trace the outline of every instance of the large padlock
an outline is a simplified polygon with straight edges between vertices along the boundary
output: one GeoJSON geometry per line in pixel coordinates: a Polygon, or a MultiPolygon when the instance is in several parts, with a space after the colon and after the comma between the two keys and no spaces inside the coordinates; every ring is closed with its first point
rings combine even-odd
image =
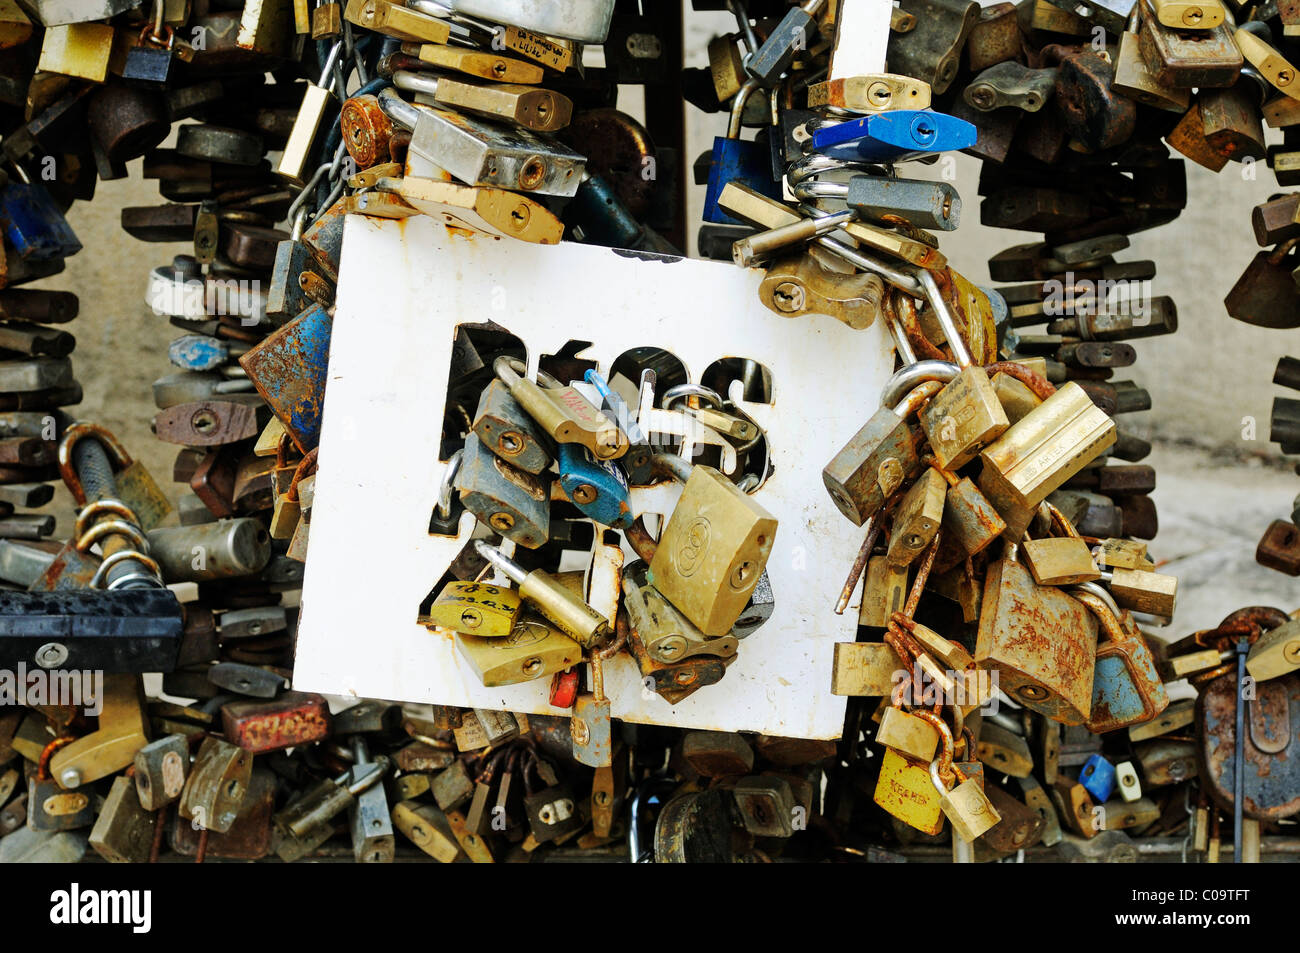
{"type": "Polygon", "coordinates": [[[661,455],[686,484],[661,536],[650,564],[649,581],[706,636],[725,636],[741,616],[772,551],[778,521],[747,494],[713,468],[702,465],[691,467],[679,458],[661,455]]]}
{"type": "Polygon", "coordinates": [[[996,673],[1000,689],[1019,703],[1065,724],[1084,724],[1091,710],[1097,638],[1097,621],[1084,605],[1058,588],[1037,585],[1028,570],[1015,559],[1014,547],[988,568],[981,608],[975,658],[977,667],[996,673]]]}

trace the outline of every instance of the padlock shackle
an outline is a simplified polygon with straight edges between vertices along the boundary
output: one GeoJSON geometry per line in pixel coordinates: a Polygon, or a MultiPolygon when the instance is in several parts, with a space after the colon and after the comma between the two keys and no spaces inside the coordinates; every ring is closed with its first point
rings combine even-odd
{"type": "Polygon", "coordinates": [[[438,77],[432,75],[406,70],[395,70],[391,78],[392,85],[401,90],[432,95],[436,95],[439,83],[438,77]]]}
{"type": "Polygon", "coordinates": [[[702,401],[707,401],[711,404],[713,409],[722,409],[723,399],[719,393],[711,388],[696,384],[684,383],[670,388],[661,395],[661,404],[664,410],[671,410],[678,401],[684,401],[691,397],[695,397],[702,401]]]}
{"type": "Polygon", "coordinates": [[[760,85],[757,79],[750,76],[735,95],[731,107],[727,130],[726,138],[732,140],[739,140],[744,110],[749,99],[760,85]]]}
{"type": "Polygon", "coordinates": [[[73,463],[73,449],[79,441],[87,437],[94,437],[110,456],[110,466],[115,465],[117,472],[133,465],[134,460],[113,434],[101,425],[85,422],[76,422],[66,429],[58,447],[58,462],[60,475],[79,506],[85,506],[88,500],[82,484],[82,478],[73,463]]]}
{"type": "Polygon", "coordinates": [[[420,112],[418,108],[400,97],[390,88],[385,88],[376,95],[381,109],[388,117],[408,131],[413,131],[420,117],[420,112]]]}
{"type": "Polygon", "coordinates": [[[935,381],[945,384],[955,378],[961,369],[953,362],[934,360],[922,360],[910,365],[905,366],[893,374],[882,389],[880,402],[882,406],[893,408],[920,384],[929,381],[935,381]]]}
{"type": "Polygon", "coordinates": [[[1098,620],[1110,641],[1123,641],[1125,634],[1119,622],[1117,614],[1101,597],[1089,591],[1073,591],[1072,596],[1089,609],[1098,620]]]}
{"type": "Polygon", "coordinates": [[[1082,602],[1096,613],[1096,608],[1092,601],[1085,601],[1085,597],[1089,597],[1093,600],[1098,601],[1111,614],[1117,626],[1120,610],[1111,594],[1101,586],[1094,582],[1081,582],[1068,587],[1072,596],[1082,602]]]}
{"type": "Polygon", "coordinates": [[[963,368],[972,365],[970,353],[960,333],[954,316],[947,300],[944,296],[933,273],[928,269],[917,267],[914,273],[924,293],[925,298],[939,324],[948,345],[958,366],[963,368]]]}
{"type": "Polygon", "coordinates": [[[943,388],[944,384],[937,380],[926,380],[919,384],[908,392],[892,409],[895,414],[904,419],[913,415],[943,388]]]}

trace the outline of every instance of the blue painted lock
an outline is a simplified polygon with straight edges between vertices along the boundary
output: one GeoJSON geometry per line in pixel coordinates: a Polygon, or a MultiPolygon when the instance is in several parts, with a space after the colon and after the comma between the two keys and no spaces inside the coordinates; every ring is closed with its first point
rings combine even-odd
{"type": "Polygon", "coordinates": [[[31,261],[45,261],[65,258],[81,250],[82,246],[62,213],[47,190],[40,185],[11,181],[0,192],[0,214],[3,218],[5,238],[20,259],[31,261]]]}
{"type": "Polygon", "coordinates": [[[705,221],[714,224],[748,224],[731,216],[719,208],[718,201],[723,189],[730,181],[745,185],[766,196],[778,199],[782,197],[780,183],[772,179],[771,161],[768,149],[758,142],[733,138],[715,137],[712,158],[706,190],[703,216],[705,221]]]}
{"type": "Polygon", "coordinates": [[[953,116],[928,110],[894,110],[858,118],[813,130],[811,140],[814,151],[832,158],[850,161],[895,162],[928,154],[967,148],[975,144],[978,131],[973,124],[953,116]]]}
{"type": "Polygon", "coordinates": [[[1080,782],[1093,798],[1099,803],[1104,803],[1110,798],[1114,791],[1116,784],[1116,773],[1113,765],[1099,754],[1093,754],[1084,764],[1080,773],[1080,782]]]}
{"type": "Polygon", "coordinates": [[[1151,651],[1126,612],[1123,624],[1109,624],[1103,619],[1109,637],[1098,645],[1095,662],[1091,710],[1086,725],[1090,731],[1099,734],[1150,721],[1168,706],[1168,696],[1151,651]]]}
{"type": "Polygon", "coordinates": [[[616,528],[627,528],[633,521],[629,498],[627,479],[617,465],[610,461],[597,461],[586,448],[578,444],[567,443],[558,445],[557,459],[560,472],[560,483],[565,494],[583,514],[599,523],[616,528]]]}
{"type": "Polygon", "coordinates": [[[189,371],[210,371],[225,363],[230,357],[229,343],[220,339],[202,334],[189,334],[173,340],[169,346],[168,359],[176,366],[189,371]]]}
{"type": "Polygon", "coordinates": [[[257,390],[283,424],[299,449],[305,453],[319,445],[333,321],[324,307],[316,303],[245,353],[239,361],[257,390]]]}

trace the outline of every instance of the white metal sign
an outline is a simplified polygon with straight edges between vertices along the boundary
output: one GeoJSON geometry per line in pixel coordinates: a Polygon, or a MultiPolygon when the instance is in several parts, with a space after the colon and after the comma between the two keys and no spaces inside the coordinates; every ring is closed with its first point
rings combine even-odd
{"type": "MultiPolygon", "coordinates": [[[[892,362],[884,326],[856,332],[826,316],[784,319],[760,305],[756,291],[762,272],[699,259],[647,260],[632,253],[575,244],[540,246],[450,230],[422,216],[399,222],[349,216],[333,333],[317,483],[295,667],[295,688],[334,694],[556,714],[547,701],[548,679],[499,688],[484,688],[450,640],[416,623],[418,606],[469,538],[474,517],[462,518],[460,540],[426,532],[446,462],[437,458],[455,327],[462,323],[495,322],[519,337],[527,347],[530,374],[542,354],[558,353],[570,339],[595,342],[584,354],[605,374],[618,356],[635,347],[667,348],[682,361],[694,382],[711,363],[723,357],[753,358],[771,370],[774,403],[741,405],[768,432],[775,472],[755,498],[780,520],[768,568],[777,605],[771,620],[746,639],[723,680],[672,706],[642,686],[634,661],[622,654],[606,665],[605,682],[614,717],[637,722],[815,738],[839,737],[846,701],[829,692],[833,643],[854,639],[856,611],[837,616],[831,610],[863,535],[836,510],[822,485],[820,470],[874,410],[892,362]]],[[[664,493],[649,491],[632,504],[666,510],[664,493]]]]}

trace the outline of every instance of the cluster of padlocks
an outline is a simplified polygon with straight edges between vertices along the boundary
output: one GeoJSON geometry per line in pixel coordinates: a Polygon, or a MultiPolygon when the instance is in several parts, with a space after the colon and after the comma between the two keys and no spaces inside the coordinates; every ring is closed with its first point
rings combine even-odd
{"type": "MultiPolygon", "coordinates": [[[[1288,146],[1265,150],[1262,126],[1300,124],[1300,83],[1283,53],[1300,28],[1300,5],[1211,0],[899,0],[730,0],[692,5],[734,15],[736,30],[708,43],[708,66],[683,68],[679,18],[627,0],[526,4],[492,0],[246,0],[0,0],[4,256],[0,292],[0,667],[68,677],[78,702],[9,689],[0,712],[0,861],[212,859],[498,860],[811,861],[1217,858],[1227,818],[1237,859],[1254,859],[1300,808],[1300,765],[1289,717],[1300,717],[1300,619],[1255,605],[1180,640],[1151,634],[1174,617],[1177,582],[1146,551],[1157,530],[1151,445],[1115,419],[1151,407],[1147,391],[1114,373],[1137,362],[1132,341],[1177,330],[1174,301],[1149,294],[1154,262],[1115,260],[1134,233],[1173,221],[1186,203],[1185,158],[1211,169],[1262,159],[1289,185],[1288,146]],[[783,514],[765,505],[773,437],[741,405],[771,398],[770,368],[728,356],[694,382],[668,350],[642,347],[602,371],[571,351],[531,361],[521,341],[494,323],[458,325],[439,429],[444,473],[427,531],[465,546],[411,614],[489,689],[535,682],[533,712],[330,697],[293,689],[294,651],[320,455],[336,294],[347,288],[346,221],[426,217],[453,234],[543,244],[571,241],[673,257],[686,247],[683,104],[727,116],[727,131],[693,167],[705,194],[698,255],[756,269],[759,305],[784,319],[888,332],[897,367],[806,496],[838,510],[863,540],[830,616],[857,611],[856,641],[824,643],[828,693],[848,699],[839,741],[624,722],[605,690],[604,665],[621,653],[633,660],[645,693],[672,707],[724,692],[728,667],[781,641],[773,607],[792,594],[769,559],[783,514]],[[181,332],[166,351],[174,370],[153,383],[155,438],[177,448],[169,494],[108,430],[66,412],[82,398],[70,365],[75,294],[15,287],[57,273],[80,246],[63,213],[138,159],[166,204],[122,210],[122,229],[140,242],[191,242],[193,251],[149,272],[145,305],[181,332]],[[979,159],[980,222],[1036,235],[989,258],[992,286],[978,286],[951,266],[936,237],[962,219],[951,158],[958,150],[979,159]],[[60,479],[78,507],[71,536],[57,543],[47,506],[60,479]],[[681,485],[670,510],[638,509],[638,491],[681,485]],[[617,107],[626,86],[646,89],[645,125],[617,107]]],[[[1290,275],[1300,213],[1290,195],[1254,209],[1261,252],[1224,304],[1233,318],[1273,327],[1300,327],[1300,291],[1290,275]]],[[[1267,565],[1300,575],[1296,519],[1276,527],[1267,565]]],[[[1300,449],[1300,412],[1283,398],[1274,408],[1273,439],[1300,449]]],[[[1282,359],[1276,381],[1300,386],[1293,358],[1282,359]]]]}

